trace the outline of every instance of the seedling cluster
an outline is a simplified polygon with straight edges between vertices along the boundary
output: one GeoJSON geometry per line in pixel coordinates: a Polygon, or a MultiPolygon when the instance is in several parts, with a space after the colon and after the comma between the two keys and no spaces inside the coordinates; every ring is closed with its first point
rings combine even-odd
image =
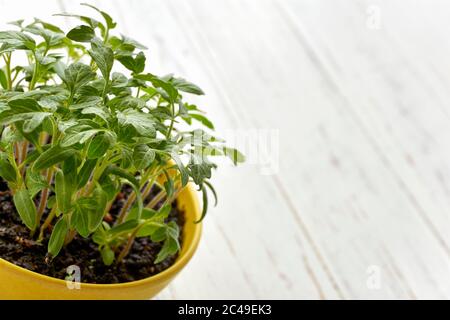
{"type": "Polygon", "coordinates": [[[150,237],[153,242],[164,242],[155,263],[162,261],[179,250],[179,227],[174,223],[166,223],[172,203],[183,188],[190,182],[195,183],[203,195],[203,218],[208,208],[208,193],[216,196],[210,180],[214,166],[211,157],[228,155],[236,164],[244,159],[237,150],[225,147],[224,142],[212,135],[213,125],[200,109],[184,100],[186,94],[203,95],[203,91],[196,85],[173,75],[159,76],[146,72],[145,46],[128,37],[112,35],[117,23],[108,14],[88,4],[82,4],[93,9],[102,19],[64,13],[59,15],[77,19],[82,23],[65,34],[58,26],[36,19],[30,25],[21,20],[11,23],[16,30],[0,32],[0,134],[0,176],[6,182],[21,220],[30,229],[30,237],[43,243],[46,233],[52,232],[48,243],[48,259],[52,259],[78,235],[90,239],[96,243],[105,264],[119,263],[127,256],[135,238],[150,237]],[[126,183],[133,188],[113,224],[107,221],[110,209],[126,183]],[[159,190],[155,197],[147,199],[154,188],[159,190]],[[26,57],[26,63],[19,66],[20,56],[26,57]],[[126,73],[114,72],[120,64],[126,73]],[[192,129],[196,123],[204,129],[192,129]]]}

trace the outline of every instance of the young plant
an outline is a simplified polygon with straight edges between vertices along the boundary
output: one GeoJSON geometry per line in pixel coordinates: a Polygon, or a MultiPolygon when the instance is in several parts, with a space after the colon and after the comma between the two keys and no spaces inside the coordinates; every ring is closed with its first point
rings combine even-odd
{"type": "Polygon", "coordinates": [[[64,13],[59,15],[76,18],[82,23],[65,34],[59,27],[38,19],[27,25],[22,20],[11,23],[17,30],[0,32],[0,57],[4,64],[0,71],[0,175],[8,184],[17,212],[23,222],[30,230],[30,236],[42,242],[51,229],[48,247],[49,261],[57,256],[63,246],[68,245],[77,234],[96,242],[105,264],[119,263],[126,257],[136,237],[149,237],[152,241],[164,243],[155,263],[160,262],[179,251],[179,227],[174,223],[166,223],[173,202],[181,190],[190,182],[195,183],[203,195],[203,220],[208,206],[208,191],[217,196],[209,180],[216,165],[209,160],[215,156],[229,156],[236,164],[244,159],[237,150],[226,147],[221,140],[210,134],[214,127],[201,110],[184,100],[184,94],[203,95],[203,91],[196,85],[174,75],[159,76],[146,72],[145,46],[126,36],[117,37],[110,33],[117,25],[108,14],[88,4],[82,4],[96,11],[104,21],[98,21],[89,17],[64,13]],[[108,223],[109,211],[125,183],[133,189],[113,224],[108,223]],[[206,129],[181,129],[181,122],[185,122],[184,128],[191,128],[195,120],[206,129]],[[128,70],[127,74],[113,71],[118,64],[128,70]],[[160,192],[150,200],[149,193],[157,187],[160,192]],[[21,57],[26,58],[27,64],[17,64],[21,57]]]}

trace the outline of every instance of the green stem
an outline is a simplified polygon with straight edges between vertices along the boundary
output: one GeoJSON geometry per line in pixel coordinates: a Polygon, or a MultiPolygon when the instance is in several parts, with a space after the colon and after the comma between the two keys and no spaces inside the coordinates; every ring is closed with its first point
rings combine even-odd
{"type": "Polygon", "coordinates": [[[4,55],[5,65],[7,81],[7,90],[12,90],[13,83],[12,79],[11,64],[11,53],[9,52],[4,55]]]}
{"type": "Polygon", "coordinates": [[[92,178],[84,194],[84,196],[86,196],[90,195],[93,191],[95,187],[95,183],[96,183],[103,173],[104,171],[110,163],[110,159],[109,158],[111,155],[112,151],[109,151],[106,155],[104,159],[99,166],[97,166],[94,170],[92,178]]]}
{"type": "Polygon", "coordinates": [[[37,241],[40,242],[42,242],[44,236],[44,232],[47,227],[49,226],[53,219],[56,215],[57,211],[57,207],[58,206],[54,205],[50,213],[47,217],[43,225],[41,226],[39,236],[37,241]]]}
{"type": "Polygon", "coordinates": [[[173,129],[175,118],[174,112],[175,113],[174,109],[174,105],[175,104],[171,103],[171,112],[172,116],[169,128],[166,135],[166,138],[169,139],[172,131],[173,129]]]}
{"type": "Polygon", "coordinates": [[[30,83],[29,88],[30,91],[34,89],[36,84],[38,80],[39,64],[38,60],[37,59],[36,54],[34,51],[33,54],[35,63],[34,68],[32,79],[30,83]]]}
{"type": "Polygon", "coordinates": [[[127,242],[124,248],[120,253],[117,259],[117,263],[121,263],[123,259],[127,256],[131,248],[135,238],[140,229],[140,227],[137,227],[129,237],[127,242]]]}
{"type": "MultiPolygon", "coordinates": [[[[38,221],[40,222],[41,219],[46,207],[48,198],[49,190],[48,188],[44,188],[46,189],[42,190],[41,197],[38,210],[38,221]]],[[[52,180],[53,174],[53,167],[52,167],[47,170],[46,180],[48,184],[49,185],[50,185],[52,180]]]]}

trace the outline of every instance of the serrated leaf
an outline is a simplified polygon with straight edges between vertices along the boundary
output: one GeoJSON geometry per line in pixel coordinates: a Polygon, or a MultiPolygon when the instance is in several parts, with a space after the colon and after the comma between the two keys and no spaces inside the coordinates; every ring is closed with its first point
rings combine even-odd
{"type": "Polygon", "coordinates": [[[144,144],[139,144],[141,145],[137,145],[134,149],[133,156],[133,161],[134,165],[137,170],[140,170],[148,168],[155,158],[155,151],[151,149],[146,145],[144,144]]]}
{"type": "Polygon", "coordinates": [[[136,129],[138,133],[144,136],[150,137],[154,137],[156,134],[155,126],[155,122],[150,115],[138,111],[133,109],[127,109],[122,112],[118,111],[117,115],[120,126],[131,126],[136,129]]]}
{"type": "Polygon", "coordinates": [[[97,65],[102,74],[104,79],[109,79],[111,71],[113,66],[114,60],[114,54],[111,48],[108,47],[99,42],[91,42],[91,50],[88,50],[88,52],[97,65]]]}
{"type": "Polygon", "coordinates": [[[34,172],[31,169],[27,169],[26,176],[26,184],[29,191],[29,193],[32,199],[37,193],[38,193],[45,188],[48,188],[49,186],[47,182],[41,174],[34,172]]]}
{"type": "Polygon", "coordinates": [[[177,253],[180,249],[180,245],[178,240],[179,234],[179,228],[177,224],[172,221],[167,225],[166,232],[166,239],[162,248],[160,252],[159,252],[155,261],[155,265],[163,261],[170,256],[171,256],[177,253]]]}
{"type": "Polygon", "coordinates": [[[117,57],[117,60],[124,66],[129,70],[136,74],[138,74],[144,71],[145,67],[146,58],[143,52],[140,52],[134,57],[130,54],[117,57]]]}
{"type": "Polygon", "coordinates": [[[179,171],[180,171],[182,186],[185,186],[188,182],[189,178],[189,174],[186,168],[182,162],[180,157],[176,151],[172,151],[170,154],[172,159],[174,160],[177,166],[179,171]]]}
{"type": "Polygon", "coordinates": [[[91,129],[85,131],[70,133],[65,136],[64,137],[61,141],[61,147],[66,148],[78,143],[83,144],[92,137],[100,131],[101,130],[95,129],[91,129]]]}
{"type": "Polygon", "coordinates": [[[95,74],[90,67],[82,63],[78,62],[70,65],[64,70],[64,75],[62,78],[68,89],[74,95],[81,87],[89,82],[95,78],[95,74]]]}
{"type": "Polygon", "coordinates": [[[0,31],[0,43],[6,44],[10,47],[16,49],[35,50],[36,44],[33,38],[29,36],[24,33],[16,31],[0,31]]]}

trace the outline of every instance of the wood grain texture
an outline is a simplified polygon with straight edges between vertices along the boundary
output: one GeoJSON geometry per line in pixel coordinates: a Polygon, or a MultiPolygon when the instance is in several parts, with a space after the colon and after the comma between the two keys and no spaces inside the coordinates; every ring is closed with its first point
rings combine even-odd
{"type": "MultiPolygon", "coordinates": [[[[450,41],[447,34],[450,26],[450,5],[447,1],[253,0],[145,0],[93,1],[119,21],[119,31],[135,38],[149,47],[148,69],[159,74],[172,72],[196,82],[208,93],[197,102],[217,124],[217,131],[234,131],[244,135],[252,131],[274,130],[278,133],[279,169],[275,174],[265,176],[253,161],[239,168],[223,165],[213,179],[220,197],[218,207],[212,209],[204,224],[204,235],[198,252],[186,269],[158,298],[163,299],[277,298],[324,299],[380,298],[397,299],[450,298],[450,147],[450,107],[450,41]],[[373,10],[380,14],[375,26],[371,25],[373,10]],[[379,272],[379,286],[371,286],[375,273],[379,272]]],[[[33,2],[0,0],[0,23],[25,16],[47,16],[58,11],[88,12],[71,0],[45,1],[46,7],[33,2]]],[[[63,24],[75,26],[75,21],[63,19],[63,24]]]]}

